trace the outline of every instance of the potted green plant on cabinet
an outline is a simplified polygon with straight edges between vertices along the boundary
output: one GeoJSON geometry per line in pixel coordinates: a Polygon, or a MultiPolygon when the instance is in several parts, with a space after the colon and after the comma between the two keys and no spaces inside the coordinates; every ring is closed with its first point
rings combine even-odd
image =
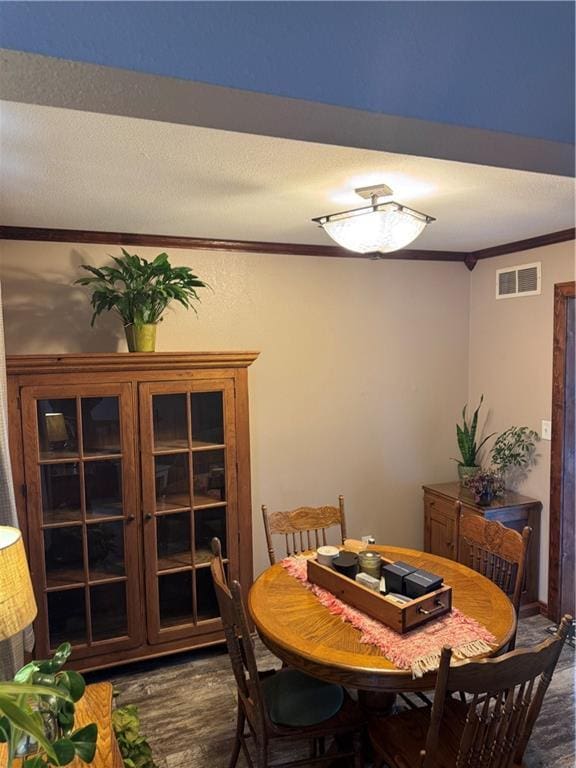
{"type": "Polygon", "coordinates": [[[75,283],[92,288],[91,305],[93,309],[92,326],[98,315],[105,311],[115,310],[121,317],[124,324],[129,351],[148,352],[155,350],[156,328],[169,304],[175,300],[187,309],[195,309],[193,302],[200,300],[195,289],[207,287],[205,283],[195,275],[188,266],[171,266],[167,253],[161,253],[152,262],[122,250],[122,257],[112,257],[114,265],[99,267],[81,265],[93,276],[79,278],[75,283]]]}
{"type": "Polygon", "coordinates": [[[456,424],[457,439],[458,445],[461,455],[461,459],[452,459],[458,463],[458,473],[461,483],[468,476],[473,475],[479,471],[480,467],[478,463],[478,455],[481,448],[484,444],[495,432],[487,436],[478,444],[477,442],[478,422],[479,411],[483,402],[483,395],[482,395],[478,406],[474,412],[471,420],[468,422],[466,413],[467,405],[465,405],[462,411],[462,426],[456,424]]]}
{"type": "Polygon", "coordinates": [[[497,437],[491,450],[491,460],[492,464],[502,477],[509,485],[513,485],[523,477],[535,461],[536,442],[540,439],[538,433],[525,426],[511,426],[497,437]]]}

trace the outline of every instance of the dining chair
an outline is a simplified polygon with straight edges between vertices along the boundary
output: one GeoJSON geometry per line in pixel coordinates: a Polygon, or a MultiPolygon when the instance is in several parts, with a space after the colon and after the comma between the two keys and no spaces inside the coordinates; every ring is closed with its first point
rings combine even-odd
{"type": "Polygon", "coordinates": [[[212,545],[211,571],[228,650],[237,687],[238,701],[236,733],[229,768],[235,768],[241,749],[250,767],[255,766],[246,742],[253,740],[257,768],[280,768],[284,766],[301,766],[332,761],[336,758],[352,758],[354,768],[362,767],[362,733],[364,718],[358,706],[341,686],[323,682],[292,668],[260,672],[256,664],[253,638],[249,630],[240,584],[234,580],[228,585],[221,553],[220,541],[214,537],[212,545]],[[279,743],[289,743],[293,741],[308,742],[311,751],[306,758],[270,763],[270,747],[279,743]],[[330,737],[334,739],[333,750],[325,751],[325,739],[330,737]]]}
{"type": "Polygon", "coordinates": [[[496,658],[461,662],[451,666],[451,648],[443,648],[432,707],[414,709],[371,722],[369,728],[370,739],[376,758],[373,766],[379,768],[386,763],[391,768],[504,768],[520,768],[523,754],[540,711],[545,693],[549,685],[567,634],[571,617],[565,615],[555,636],[532,648],[515,650],[496,658]],[[450,695],[463,690],[468,697],[465,703],[450,695]]]}
{"type": "MultiPolygon", "coordinates": [[[[510,597],[518,618],[525,573],[527,552],[532,530],[529,526],[524,527],[522,534],[495,521],[490,521],[479,515],[463,515],[460,520],[459,561],[490,579],[510,597]]],[[[515,631],[506,650],[513,650],[515,646],[516,633],[515,631]]]]}
{"type": "Polygon", "coordinates": [[[272,565],[276,563],[276,553],[272,536],[284,536],[284,547],[286,556],[317,548],[327,544],[326,530],[336,526],[340,527],[340,541],[343,545],[346,537],[346,528],[344,508],[344,498],[341,494],[338,498],[338,507],[332,506],[309,507],[305,506],[288,511],[281,511],[271,512],[262,504],[262,511],[267,543],[269,558],[272,565]]]}

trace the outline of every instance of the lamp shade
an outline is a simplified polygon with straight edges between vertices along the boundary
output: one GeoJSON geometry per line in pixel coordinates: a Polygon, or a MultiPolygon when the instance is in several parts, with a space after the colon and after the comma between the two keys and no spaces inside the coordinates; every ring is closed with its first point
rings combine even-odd
{"type": "Polygon", "coordinates": [[[47,438],[49,442],[62,442],[67,440],[68,438],[64,414],[62,413],[46,413],[45,416],[46,432],[47,438]]]}
{"type": "Polygon", "coordinates": [[[15,635],[29,625],[36,618],[37,609],[35,601],[21,532],[15,528],[7,526],[0,526],[0,640],[4,640],[15,635]]]}
{"type": "Polygon", "coordinates": [[[344,248],[360,253],[371,253],[375,252],[388,253],[404,248],[416,239],[433,218],[413,210],[394,202],[390,202],[313,219],[320,224],[331,238],[344,248]]]}

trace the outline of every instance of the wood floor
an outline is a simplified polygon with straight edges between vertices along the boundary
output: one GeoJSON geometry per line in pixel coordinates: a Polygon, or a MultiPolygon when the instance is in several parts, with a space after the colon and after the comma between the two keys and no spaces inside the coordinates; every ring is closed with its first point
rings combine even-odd
{"type": "MultiPolygon", "coordinates": [[[[119,693],[118,703],[139,705],[144,731],[148,736],[159,768],[225,768],[228,763],[235,723],[235,686],[227,656],[222,649],[213,649],[130,666],[107,674],[87,675],[89,681],[110,677],[119,693]]],[[[575,650],[567,646],[563,652],[526,755],[525,768],[572,768],[576,765],[575,742],[575,650]]],[[[546,637],[545,630],[550,623],[541,617],[532,617],[520,623],[517,646],[535,644],[546,637]]],[[[278,666],[277,660],[261,647],[258,651],[260,665],[264,668],[278,666]]],[[[239,768],[245,768],[246,764],[241,755],[238,764],[239,768]]]]}

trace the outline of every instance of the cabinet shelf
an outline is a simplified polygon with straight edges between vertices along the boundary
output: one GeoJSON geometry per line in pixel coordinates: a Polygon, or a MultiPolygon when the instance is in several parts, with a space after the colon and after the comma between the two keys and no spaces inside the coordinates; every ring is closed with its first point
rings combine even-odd
{"type": "Polygon", "coordinates": [[[159,572],[187,569],[192,568],[191,555],[189,551],[187,552],[181,552],[163,556],[158,558],[157,564],[157,568],[159,572]]]}
{"type": "Polygon", "coordinates": [[[192,445],[192,452],[198,452],[214,450],[218,450],[225,449],[226,445],[222,443],[213,443],[202,441],[197,440],[193,440],[192,445]]]}
{"type": "Polygon", "coordinates": [[[225,507],[228,503],[224,500],[219,500],[214,498],[214,497],[196,494],[194,496],[194,509],[197,510],[220,507],[225,507]]]}
{"type": "Polygon", "coordinates": [[[54,575],[48,575],[46,582],[46,592],[58,592],[73,589],[84,588],[86,585],[91,586],[95,586],[126,581],[127,577],[124,575],[116,575],[106,572],[97,572],[93,570],[88,581],[84,581],[84,575],[83,571],[76,571],[71,570],[58,574],[54,571],[54,575]]]}
{"type": "Polygon", "coordinates": [[[63,527],[73,525],[78,525],[82,523],[82,513],[81,509],[73,509],[69,508],[65,509],[52,510],[48,512],[44,510],[43,517],[43,523],[44,527],[63,527]]]}
{"type": "Polygon", "coordinates": [[[185,511],[191,509],[190,498],[188,494],[171,494],[166,496],[161,500],[156,500],[156,512],[164,512],[185,511]]]}
{"type": "Polygon", "coordinates": [[[47,465],[87,462],[110,460],[118,460],[122,458],[122,452],[113,452],[104,451],[96,453],[85,453],[81,456],[78,452],[72,453],[59,453],[58,455],[51,453],[40,453],[39,465],[47,465]]]}
{"type": "Polygon", "coordinates": [[[74,461],[80,461],[80,456],[77,450],[63,450],[59,451],[39,451],[40,463],[58,463],[74,461]]]}
{"type": "Polygon", "coordinates": [[[157,441],[153,450],[153,455],[168,455],[191,452],[194,453],[206,451],[219,450],[225,449],[226,445],[222,443],[214,443],[196,440],[192,440],[192,447],[189,446],[188,440],[171,440],[167,441],[157,441]]]}

